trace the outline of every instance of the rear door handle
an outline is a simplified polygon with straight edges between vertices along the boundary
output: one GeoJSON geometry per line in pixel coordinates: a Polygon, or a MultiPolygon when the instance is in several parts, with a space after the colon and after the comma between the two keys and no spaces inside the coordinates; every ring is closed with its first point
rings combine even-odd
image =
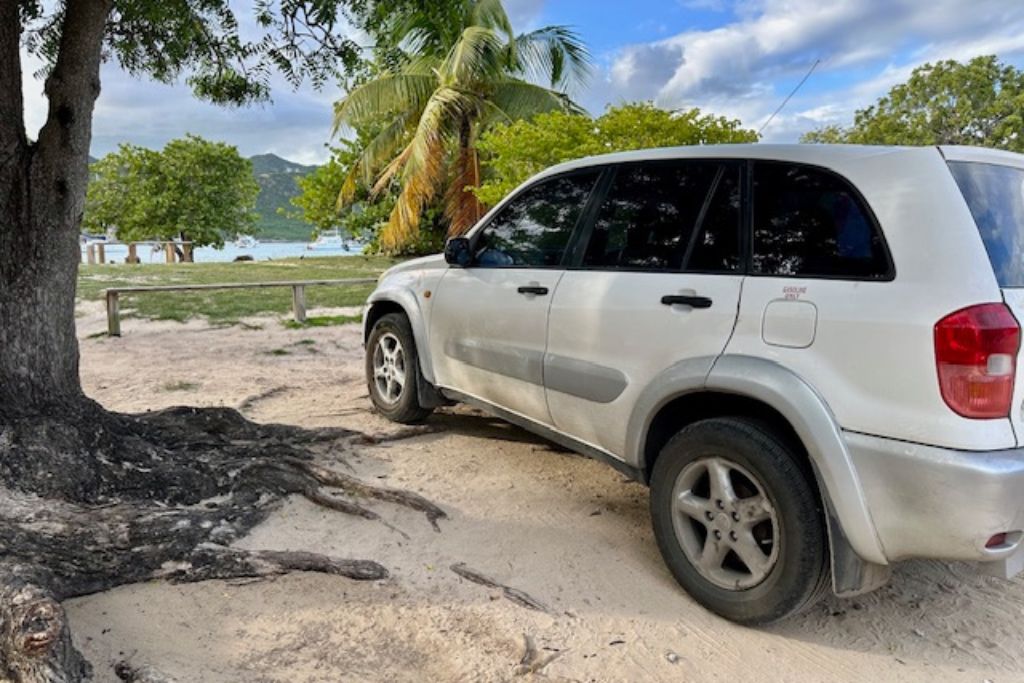
{"type": "Polygon", "coordinates": [[[549,291],[547,287],[529,285],[531,286],[522,286],[518,287],[517,292],[521,294],[542,296],[547,295],[549,291]]]}
{"type": "Polygon", "coordinates": [[[687,305],[697,309],[706,309],[712,306],[712,299],[705,297],[690,295],[666,295],[661,298],[661,304],[669,306],[676,305],[687,305]]]}

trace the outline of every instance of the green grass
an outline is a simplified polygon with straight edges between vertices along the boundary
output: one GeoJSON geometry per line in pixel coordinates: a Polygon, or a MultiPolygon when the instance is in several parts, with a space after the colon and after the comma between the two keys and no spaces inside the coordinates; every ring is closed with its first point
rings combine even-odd
{"type": "MultiPolygon", "coordinates": [[[[101,300],[105,288],[123,286],[177,285],[376,277],[397,260],[376,256],[343,256],[242,263],[225,263],[114,265],[80,266],[77,295],[83,300],[101,300]]],[[[199,292],[164,292],[121,295],[121,313],[146,319],[184,321],[190,318],[204,316],[214,323],[234,323],[246,316],[290,313],[292,289],[283,287],[199,292]]],[[[355,306],[362,305],[373,288],[372,284],[358,286],[316,286],[305,289],[307,308],[355,306]]],[[[321,326],[314,322],[307,326],[321,326]]]]}
{"type": "Polygon", "coordinates": [[[288,320],[283,323],[286,328],[291,329],[302,329],[314,327],[323,327],[349,324],[361,322],[362,318],[358,315],[342,315],[340,316],[317,316],[307,317],[306,321],[301,323],[294,320],[288,320]]]}

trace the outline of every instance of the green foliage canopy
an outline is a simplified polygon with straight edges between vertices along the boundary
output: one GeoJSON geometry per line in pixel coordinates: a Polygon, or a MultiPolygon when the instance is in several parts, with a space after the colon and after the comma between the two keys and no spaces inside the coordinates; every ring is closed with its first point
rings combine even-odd
{"type": "Polygon", "coordinates": [[[302,219],[313,225],[317,233],[334,229],[344,230],[355,237],[371,237],[387,221],[395,203],[395,193],[391,188],[372,197],[369,189],[362,185],[358,188],[352,202],[339,207],[339,195],[346,178],[359,159],[363,142],[357,140],[343,140],[340,146],[332,148],[330,159],[311,173],[296,180],[301,193],[291,199],[292,204],[298,210],[289,214],[302,219]]]}
{"type": "Polygon", "coordinates": [[[252,232],[256,218],[254,207],[259,188],[253,176],[251,162],[241,157],[235,147],[189,135],[184,138],[171,141],[160,152],[126,144],[95,163],[91,169],[92,177],[88,189],[83,225],[86,231],[102,233],[113,227],[121,241],[181,238],[191,240],[197,246],[222,246],[225,237],[252,232]]]}
{"type": "Polygon", "coordinates": [[[805,134],[803,142],[897,145],[977,145],[1024,153],[1024,72],[1001,62],[994,56],[979,56],[965,63],[950,60],[922,66],[914,70],[908,81],[893,88],[875,104],[856,112],[852,127],[830,126],[805,134]]]}
{"type": "MultiPolygon", "coordinates": [[[[105,58],[116,60],[127,72],[170,84],[183,75],[198,97],[219,103],[242,104],[269,99],[271,74],[277,70],[294,86],[305,80],[318,87],[359,72],[364,66],[360,47],[350,36],[350,24],[370,15],[371,4],[360,0],[253,0],[246,31],[241,31],[237,4],[226,0],[111,0],[109,14],[102,40],[105,58]]],[[[26,48],[52,66],[60,53],[66,3],[40,0],[14,0],[19,4],[26,48]]]]}
{"type": "Polygon", "coordinates": [[[460,234],[471,227],[483,212],[474,195],[466,189],[479,183],[480,167],[475,143],[480,134],[496,123],[518,120],[541,112],[576,110],[564,90],[586,78],[590,67],[589,55],[575,33],[563,26],[550,26],[516,36],[501,0],[451,0],[441,3],[408,3],[380,0],[379,5],[371,4],[369,32],[379,38],[377,72],[335,104],[335,129],[385,125],[365,146],[342,187],[341,202],[352,202],[359,183],[379,191],[398,181],[401,187],[388,223],[380,235],[382,248],[397,254],[419,238],[421,218],[437,197],[444,196],[445,215],[451,234],[460,234]]]}
{"type": "Polygon", "coordinates": [[[478,145],[484,157],[486,180],[475,192],[485,205],[493,205],[531,176],[555,164],[583,157],[607,153],[670,146],[756,142],[759,138],[755,131],[744,128],[739,121],[702,113],[696,108],[685,111],[671,111],[658,108],[649,103],[633,103],[610,108],[597,120],[584,115],[561,112],[543,113],[529,120],[518,121],[496,127],[481,136],[478,145]]]}

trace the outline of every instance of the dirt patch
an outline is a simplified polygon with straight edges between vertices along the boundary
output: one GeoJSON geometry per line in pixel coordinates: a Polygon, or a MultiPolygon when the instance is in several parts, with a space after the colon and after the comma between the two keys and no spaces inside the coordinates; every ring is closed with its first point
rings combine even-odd
{"type": "MultiPolygon", "coordinates": [[[[978,576],[969,565],[920,562],[899,566],[889,587],[856,600],[829,600],[806,615],[763,631],[740,628],[708,614],[679,590],[661,561],[650,532],[646,490],[607,467],[563,451],[523,431],[471,410],[457,407],[431,419],[439,431],[358,449],[346,462],[360,479],[419,492],[446,509],[439,534],[417,512],[371,502],[381,521],[346,518],[294,498],[242,542],[248,549],[309,550],[337,556],[375,558],[392,572],[388,581],[366,584],[308,573],[241,585],[216,582],[186,586],[150,584],[127,587],[70,602],[69,613],[80,648],[94,663],[100,683],[116,680],[108,664],[126,657],[141,664],[156,664],[185,682],[474,681],[556,680],[609,681],[1024,681],[1020,619],[1024,611],[1024,581],[1005,582],[978,576]],[[502,590],[472,582],[450,570],[458,562],[538,600],[548,611],[529,610],[505,598],[502,590]],[[525,634],[534,640],[539,656],[561,653],[539,672],[518,676],[525,634]]],[[[139,411],[182,403],[245,408],[247,418],[313,427],[346,427],[384,436],[397,429],[370,412],[362,377],[362,349],[358,325],[288,330],[271,318],[246,321],[251,327],[212,328],[196,320],[185,324],[126,321],[121,339],[85,338],[105,324],[98,309],[80,316],[83,376],[87,392],[112,410],[139,411]],[[199,392],[168,392],[164,387],[176,383],[201,385],[199,392]],[[273,349],[314,348],[318,351],[271,355],[273,349]]]]}

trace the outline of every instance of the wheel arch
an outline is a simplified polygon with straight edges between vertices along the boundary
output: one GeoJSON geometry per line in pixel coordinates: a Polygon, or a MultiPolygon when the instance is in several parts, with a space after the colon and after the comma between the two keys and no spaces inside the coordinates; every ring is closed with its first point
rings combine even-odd
{"type": "MultiPolygon", "coordinates": [[[[739,415],[767,422],[803,456],[812,472],[828,516],[834,571],[845,573],[850,553],[871,565],[886,565],[887,561],[868,510],[860,481],[849,455],[840,429],[826,402],[811,386],[790,370],[772,361],[746,356],[723,356],[716,359],[692,359],[674,366],[642,394],[630,422],[630,436],[627,446],[627,457],[649,478],[655,460],[665,442],[682,427],[698,420],[721,415],[739,415]]],[[[837,593],[852,593],[844,588],[849,582],[849,575],[835,576],[837,593]]],[[[851,571],[865,576],[872,573],[854,566],[851,571]]]]}
{"type": "Polygon", "coordinates": [[[426,323],[421,309],[413,293],[402,289],[376,290],[369,298],[363,321],[363,343],[365,344],[374,325],[381,317],[390,313],[403,313],[410,323],[415,341],[421,374],[429,382],[434,382],[434,374],[429,350],[426,323]]]}

